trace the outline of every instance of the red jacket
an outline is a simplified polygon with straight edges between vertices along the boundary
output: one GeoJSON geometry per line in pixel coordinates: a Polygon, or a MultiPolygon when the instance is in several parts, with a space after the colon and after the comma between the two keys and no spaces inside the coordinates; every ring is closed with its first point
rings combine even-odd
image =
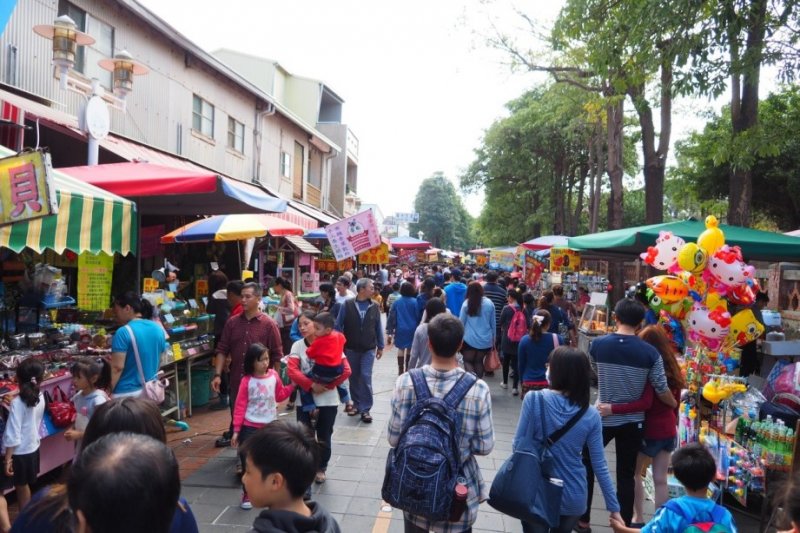
{"type": "MultiPolygon", "coordinates": [[[[673,438],[677,435],[677,408],[670,407],[655,397],[655,392],[652,386],[648,381],[641,398],[632,402],[623,404],[612,404],[612,414],[618,414],[645,411],[645,421],[644,438],[658,440],[673,438]]],[[[678,404],[680,403],[680,389],[671,389],[670,391],[678,404]]]]}
{"type": "Polygon", "coordinates": [[[346,340],[343,334],[337,331],[333,331],[328,335],[317,337],[306,350],[306,355],[317,364],[334,367],[342,364],[342,355],[346,340]]]}

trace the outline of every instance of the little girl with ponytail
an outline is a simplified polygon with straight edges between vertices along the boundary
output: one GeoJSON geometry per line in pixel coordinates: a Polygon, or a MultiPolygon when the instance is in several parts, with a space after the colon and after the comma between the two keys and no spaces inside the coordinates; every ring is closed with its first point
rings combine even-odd
{"type": "Polygon", "coordinates": [[[39,359],[29,358],[21,362],[16,371],[19,393],[11,403],[8,419],[3,437],[3,444],[6,448],[4,469],[6,475],[13,478],[19,507],[23,508],[31,498],[31,487],[37,480],[39,469],[39,449],[40,443],[39,428],[44,415],[45,400],[40,388],[44,373],[44,365],[39,359]]]}

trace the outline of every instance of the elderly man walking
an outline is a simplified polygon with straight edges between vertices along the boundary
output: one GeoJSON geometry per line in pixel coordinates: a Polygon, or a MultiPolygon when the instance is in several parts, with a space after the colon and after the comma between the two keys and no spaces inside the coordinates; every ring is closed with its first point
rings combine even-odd
{"type": "Polygon", "coordinates": [[[373,404],[372,372],[375,359],[381,359],[384,347],[384,340],[380,309],[372,298],[374,287],[373,280],[361,277],[356,284],[356,297],[347,300],[341,305],[336,322],[336,330],[342,332],[346,338],[345,353],[352,371],[350,378],[350,392],[355,408],[348,414],[352,416],[359,414],[363,422],[372,423],[370,412],[373,404]]]}

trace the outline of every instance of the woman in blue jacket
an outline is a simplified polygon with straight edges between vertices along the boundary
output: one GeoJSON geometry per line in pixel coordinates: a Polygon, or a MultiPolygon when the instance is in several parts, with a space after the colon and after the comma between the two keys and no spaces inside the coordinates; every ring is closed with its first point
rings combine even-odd
{"type": "Polygon", "coordinates": [[[478,281],[473,281],[467,286],[466,298],[462,305],[459,317],[464,326],[465,332],[461,352],[463,356],[465,370],[474,373],[478,378],[482,378],[484,374],[484,359],[495,345],[496,325],[496,314],[495,307],[491,300],[484,296],[483,286],[478,281]]]}
{"type": "Polygon", "coordinates": [[[415,288],[410,282],[403,282],[400,288],[400,297],[392,304],[387,321],[386,331],[389,338],[389,344],[394,343],[397,349],[398,369],[398,375],[402,375],[407,369],[415,330],[419,323],[421,314],[418,309],[415,288]]]}

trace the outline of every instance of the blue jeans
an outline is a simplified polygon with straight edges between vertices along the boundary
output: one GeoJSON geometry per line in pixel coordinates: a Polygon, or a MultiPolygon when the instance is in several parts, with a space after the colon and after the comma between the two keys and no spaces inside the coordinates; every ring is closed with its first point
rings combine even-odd
{"type": "Polygon", "coordinates": [[[351,367],[352,373],[350,377],[350,391],[351,397],[358,412],[362,412],[370,411],[373,405],[372,374],[376,351],[375,349],[364,352],[359,352],[345,349],[345,354],[351,367]]]}

